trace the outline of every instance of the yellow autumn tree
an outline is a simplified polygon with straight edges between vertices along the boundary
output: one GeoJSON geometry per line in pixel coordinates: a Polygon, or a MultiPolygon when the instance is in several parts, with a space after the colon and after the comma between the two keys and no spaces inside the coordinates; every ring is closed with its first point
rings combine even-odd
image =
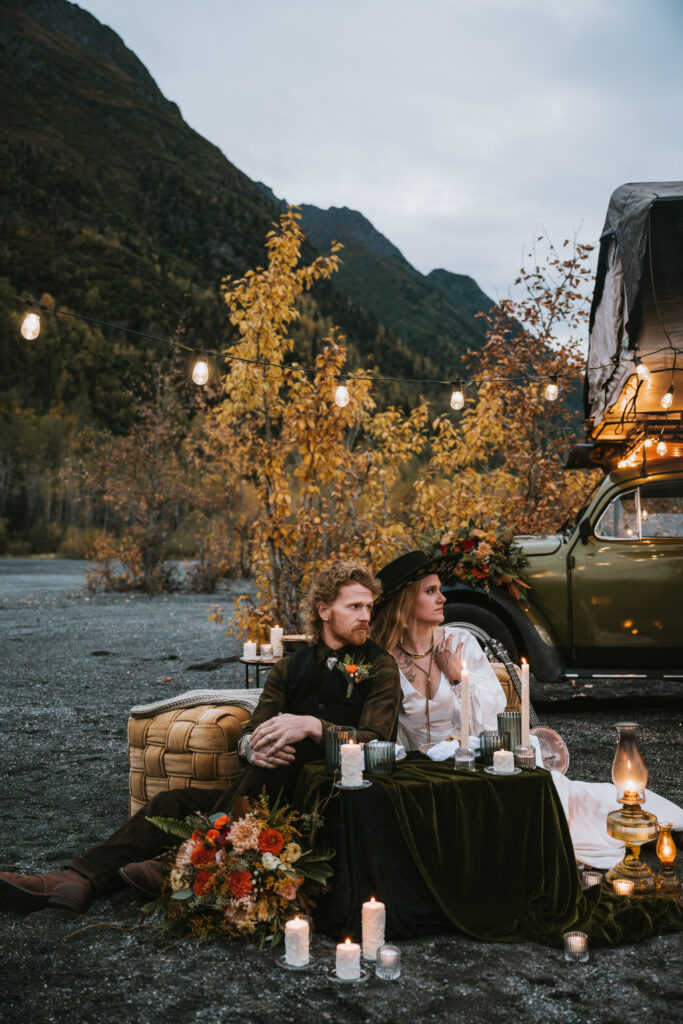
{"type": "Polygon", "coordinates": [[[580,335],[587,321],[591,246],[565,242],[559,251],[549,242],[544,258],[531,251],[532,267],[522,269],[515,285],[519,293],[500,302],[486,317],[488,339],[481,353],[468,353],[471,376],[479,382],[470,388],[463,413],[440,415],[433,424],[430,460],[416,482],[413,521],[416,534],[440,528],[459,527],[472,518],[492,529],[513,528],[518,532],[536,533],[551,530],[576,511],[595,480],[595,474],[563,469],[568,449],[580,432],[580,383],[584,361],[580,335]],[[543,394],[553,375],[557,375],[559,395],[556,401],[547,401],[543,394]]]}
{"type": "Polygon", "coordinates": [[[288,328],[298,317],[298,299],[316,280],[328,278],[338,269],[340,245],[333,244],[330,253],[302,266],[301,261],[302,233],[296,208],[289,208],[267,237],[268,263],[237,281],[224,280],[223,294],[238,340],[224,352],[226,371],[222,379],[223,399],[213,412],[207,430],[212,473],[222,475],[226,487],[252,486],[256,496],[253,512],[243,526],[249,532],[255,595],[238,598],[234,629],[254,634],[269,624],[280,623],[289,631],[298,629],[298,608],[313,576],[334,556],[378,560],[408,539],[407,525],[390,514],[391,494],[403,467],[411,461],[423,442],[427,410],[421,405],[409,417],[392,408],[376,415],[371,392],[371,375],[359,369],[349,384],[351,400],[343,409],[333,401],[339,377],[345,368],[346,350],[342,338],[333,330],[323,341],[311,373],[290,361],[294,345],[288,328]]]}

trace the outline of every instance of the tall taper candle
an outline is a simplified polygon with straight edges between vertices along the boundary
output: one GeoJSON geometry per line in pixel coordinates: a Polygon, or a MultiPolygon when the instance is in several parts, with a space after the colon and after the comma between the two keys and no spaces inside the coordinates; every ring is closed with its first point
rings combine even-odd
{"type": "Polygon", "coordinates": [[[461,673],[461,699],[460,722],[460,744],[461,748],[465,749],[469,748],[470,724],[470,688],[469,671],[463,661],[461,673]]]}
{"type": "Polygon", "coordinates": [[[529,746],[530,718],[529,679],[529,665],[526,659],[522,659],[521,668],[521,680],[522,684],[521,703],[521,743],[525,746],[529,746]]]}
{"type": "Polygon", "coordinates": [[[386,914],[385,904],[372,898],[368,901],[364,902],[362,906],[362,947],[363,955],[366,959],[375,960],[378,947],[384,944],[384,938],[386,914]]]}

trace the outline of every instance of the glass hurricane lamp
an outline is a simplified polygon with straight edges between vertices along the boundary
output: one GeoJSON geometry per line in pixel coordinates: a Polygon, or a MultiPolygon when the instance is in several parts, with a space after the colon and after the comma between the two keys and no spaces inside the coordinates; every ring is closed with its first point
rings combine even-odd
{"type": "Polygon", "coordinates": [[[656,853],[661,865],[661,869],[656,878],[656,885],[658,894],[681,899],[681,884],[674,867],[677,853],[676,846],[671,834],[672,822],[659,822],[659,835],[656,847],[656,853]]]}
{"type": "Polygon", "coordinates": [[[626,857],[607,873],[606,880],[609,884],[616,878],[628,878],[634,882],[634,897],[653,893],[655,886],[655,875],[640,857],[641,846],[657,836],[657,819],[654,815],[643,810],[640,805],[645,802],[645,787],[647,782],[648,772],[636,741],[637,723],[620,723],[616,725],[619,739],[612,768],[612,778],[617,790],[617,798],[622,807],[607,814],[607,833],[627,846],[626,857]]]}

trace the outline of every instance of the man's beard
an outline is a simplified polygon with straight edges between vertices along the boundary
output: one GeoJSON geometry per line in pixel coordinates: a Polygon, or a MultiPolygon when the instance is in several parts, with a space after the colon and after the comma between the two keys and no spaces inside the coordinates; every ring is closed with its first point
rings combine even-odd
{"type": "Polygon", "coordinates": [[[368,635],[369,627],[365,624],[345,628],[339,621],[333,610],[331,610],[330,618],[327,625],[335,640],[345,645],[349,644],[355,646],[359,646],[365,643],[368,635]]]}

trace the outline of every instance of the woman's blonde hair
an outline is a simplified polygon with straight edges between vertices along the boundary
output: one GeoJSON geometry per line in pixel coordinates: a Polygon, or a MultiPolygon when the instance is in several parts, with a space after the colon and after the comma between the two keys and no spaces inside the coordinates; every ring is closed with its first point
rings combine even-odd
{"type": "Polygon", "coordinates": [[[371,638],[381,647],[388,652],[395,650],[405,633],[409,625],[415,619],[415,605],[420,592],[423,579],[419,579],[408,584],[392,597],[374,614],[370,632],[371,638]]]}

